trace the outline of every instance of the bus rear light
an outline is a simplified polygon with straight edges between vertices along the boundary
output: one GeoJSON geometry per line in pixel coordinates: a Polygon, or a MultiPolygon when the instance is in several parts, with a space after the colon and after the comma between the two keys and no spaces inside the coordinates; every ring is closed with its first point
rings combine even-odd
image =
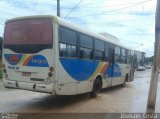
{"type": "Polygon", "coordinates": [[[5,64],[2,64],[2,68],[5,68],[5,64]]]}
{"type": "Polygon", "coordinates": [[[5,68],[3,71],[5,74],[7,72],[5,68]]]}
{"type": "Polygon", "coordinates": [[[55,68],[51,67],[48,69],[52,72],[55,70],[53,69],[55,68]]]}
{"type": "Polygon", "coordinates": [[[52,72],[49,72],[48,75],[50,77],[52,77],[52,72]]]}

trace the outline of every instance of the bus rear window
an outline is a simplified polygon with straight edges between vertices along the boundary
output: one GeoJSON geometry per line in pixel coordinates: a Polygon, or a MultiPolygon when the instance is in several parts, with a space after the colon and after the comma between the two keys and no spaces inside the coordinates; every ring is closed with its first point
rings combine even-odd
{"type": "Polygon", "coordinates": [[[52,44],[52,24],[50,19],[45,18],[43,19],[31,19],[23,20],[11,21],[6,24],[4,36],[5,39],[4,42],[5,45],[24,45],[44,44],[52,44]]]}

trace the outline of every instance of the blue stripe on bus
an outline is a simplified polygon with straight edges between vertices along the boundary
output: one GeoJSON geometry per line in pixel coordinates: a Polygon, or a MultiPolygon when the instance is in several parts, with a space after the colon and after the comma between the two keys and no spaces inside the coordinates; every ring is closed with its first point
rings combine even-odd
{"type": "MultiPolygon", "coordinates": [[[[79,81],[83,81],[86,80],[93,74],[97,67],[99,63],[99,61],[88,60],[74,59],[60,58],[60,61],[63,67],[68,74],[74,79],[79,81]]],[[[117,77],[121,76],[121,72],[119,66],[116,64],[112,64],[114,65],[109,65],[105,72],[104,71],[104,76],[113,77],[117,77]],[[113,70],[112,72],[112,68],[113,66],[113,70]]]]}
{"type": "Polygon", "coordinates": [[[108,77],[120,77],[121,76],[121,72],[120,68],[118,64],[114,63],[115,64],[109,65],[104,74],[104,76],[108,75],[108,77]],[[113,70],[112,71],[112,69],[113,69],[113,70]]]}
{"type": "Polygon", "coordinates": [[[113,66],[113,72],[112,77],[120,77],[121,75],[121,70],[118,64],[114,63],[113,66]]]}
{"type": "Polygon", "coordinates": [[[97,67],[99,63],[98,61],[89,60],[73,59],[60,58],[60,61],[62,65],[66,71],[70,76],[76,80],[81,81],[86,80],[93,74],[97,67]]]}
{"type": "MultiPolygon", "coordinates": [[[[40,55],[34,55],[32,56],[31,54],[29,57],[28,55],[28,59],[27,57],[24,62],[22,62],[24,66],[29,66],[38,67],[49,67],[48,61],[47,60],[44,56],[40,55]],[[25,62],[25,65],[24,64],[25,62]]],[[[22,58],[23,54],[4,54],[4,56],[7,62],[11,65],[17,65],[20,61],[22,58]]]]}

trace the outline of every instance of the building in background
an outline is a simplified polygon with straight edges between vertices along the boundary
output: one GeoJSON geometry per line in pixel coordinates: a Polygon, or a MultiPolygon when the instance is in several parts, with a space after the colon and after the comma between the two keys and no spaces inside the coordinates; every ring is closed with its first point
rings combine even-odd
{"type": "Polygon", "coordinates": [[[139,51],[135,50],[135,53],[137,57],[137,67],[140,66],[145,66],[146,65],[145,60],[146,53],[144,52],[139,51]]]}

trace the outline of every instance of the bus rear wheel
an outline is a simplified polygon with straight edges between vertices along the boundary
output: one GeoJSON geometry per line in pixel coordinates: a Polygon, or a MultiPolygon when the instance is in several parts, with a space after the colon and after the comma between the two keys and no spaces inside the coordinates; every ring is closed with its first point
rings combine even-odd
{"type": "Polygon", "coordinates": [[[93,88],[91,93],[91,97],[96,97],[99,92],[100,94],[102,87],[102,83],[101,79],[97,78],[96,79],[94,83],[93,88]]]}

